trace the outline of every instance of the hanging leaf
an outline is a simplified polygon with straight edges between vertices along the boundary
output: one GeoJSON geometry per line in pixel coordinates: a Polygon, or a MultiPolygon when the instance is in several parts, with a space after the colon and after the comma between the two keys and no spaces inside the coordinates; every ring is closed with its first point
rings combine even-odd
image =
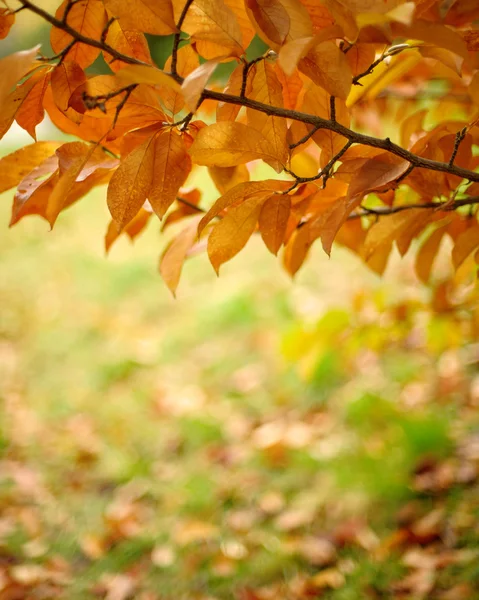
{"type": "Polygon", "coordinates": [[[291,200],[289,195],[281,194],[275,194],[266,199],[262,207],[259,217],[259,229],[264,242],[268,249],[275,255],[277,254],[284,241],[291,208],[291,200]]]}
{"type": "Polygon", "coordinates": [[[104,0],[105,7],[119,20],[122,29],[131,30],[135,30],[156,35],[167,35],[176,32],[176,27],[173,12],[172,4],[170,0],[129,0],[126,2],[123,0],[104,0]]]}

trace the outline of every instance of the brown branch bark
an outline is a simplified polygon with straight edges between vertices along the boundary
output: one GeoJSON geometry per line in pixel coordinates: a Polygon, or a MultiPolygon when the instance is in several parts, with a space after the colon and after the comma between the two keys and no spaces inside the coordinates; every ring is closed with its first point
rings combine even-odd
{"type": "Polygon", "coordinates": [[[348,220],[361,218],[362,217],[374,216],[378,217],[391,215],[397,213],[413,209],[421,209],[450,212],[464,206],[471,206],[479,204],[479,196],[475,196],[451,202],[450,201],[435,203],[437,202],[431,202],[419,204],[402,205],[389,207],[365,208],[359,211],[350,214],[348,220]]]}

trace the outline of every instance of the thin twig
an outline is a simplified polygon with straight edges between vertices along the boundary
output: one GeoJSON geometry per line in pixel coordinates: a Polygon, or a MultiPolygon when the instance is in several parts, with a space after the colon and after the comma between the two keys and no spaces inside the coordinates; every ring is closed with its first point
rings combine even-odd
{"type": "Polygon", "coordinates": [[[363,217],[372,216],[381,217],[412,209],[424,209],[429,210],[450,212],[464,206],[471,206],[479,204],[479,196],[458,200],[452,203],[448,202],[427,202],[429,203],[403,205],[388,207],[369,208],[363,207],[361,211],[354,212],[349,215],[348,219],[357,219],[363,217]]]}
{"type": "Polygon", "coordinates": [[[187,13],[193,1],[194,0],[186,0],[185,4],[182,11],[177,24],[176,23],[177,31],[174,36],[172,51],[171,56],[171,72],[173,75],[177,75],[177,66],[178,50],[181,38],[181,28],[187,15],[187,13]]]}

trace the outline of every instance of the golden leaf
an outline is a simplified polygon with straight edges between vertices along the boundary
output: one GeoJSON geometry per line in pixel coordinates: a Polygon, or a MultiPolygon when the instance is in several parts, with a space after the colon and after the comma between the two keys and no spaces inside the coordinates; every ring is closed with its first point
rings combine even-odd
{"type": "Polygon", "coordinates": [[[116,17],[120,20],[120,24],[123,29],[135,30],[156,35],[167,35],[176,32],[176,27],[171,0],[104,0],[105,7],[116,17]]]}
{"type": "Polygon", "coordinates": [[[264,242],[268,249],[275,255],[276,255],[284,241],[291,208],[291,199],[289,195],[281,194],[274,194],[265,200],[259,216],[259,229],[264,242]]]}

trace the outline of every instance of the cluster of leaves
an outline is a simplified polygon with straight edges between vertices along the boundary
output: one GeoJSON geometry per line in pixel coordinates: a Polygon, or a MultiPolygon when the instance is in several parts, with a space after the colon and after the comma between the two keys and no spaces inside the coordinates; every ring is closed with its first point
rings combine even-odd
{"type": "Polygon", "coordinates": [[[301,267],[312,244],[319,239],[328,254],[335,240],[360,255],[374,271],[382,274],[394,243],[403,255],[418,237],[417,275],[427,283],[443,237],[451,237],[453,267],[478,258],[479,232],[476,207],[479,202],[478,118],[479,102],[479,7],[475,0],[216,0],[64,0],[53,16],[31,0],[18,0],[16,8],[1,0],[0,35],[6,38],[18,12],[32,11],[51,24],[52,58],[41,56],[37,47],[8,56],[1,61],[0,136],[16,121],[36,140],[35,130],[46,112],[58,129],[83,141],[63,143],[37,141],[2,159],[0,192],[16,186],[11,224],[29,214],[40,214],[53,226],[60,212],[99,185],[108,183],[107,199],[112,218],[106,237],[107,249],[122,232],[133,238],[144,229],[154,212],[168,228],[173,223],[184,222],[164,251],[159,270],[172,291],[176,289],[185,258],[206,247],[215,271],[239,252],[258,229],[268,249],[275,254],[284,246],[283,263],[292,275],[301,267]],[[203,207],[201,190],[187,186],[192,172],[206,166],[220,196],[203,207]],[[171,54],[162,69],[152,61],[145,35],[172,36],[171,54]],[[208,83],[219,63],[232,64],[227,84],[208,83]],[[111,73],[93,76],[87,70],[101,53],[111,73]],[[255,35],[267,45],[265,54],[247,58],[247,51],[255,35]],[[260,179],[253,166],[261,160],[272,175],[260,179]]]}

